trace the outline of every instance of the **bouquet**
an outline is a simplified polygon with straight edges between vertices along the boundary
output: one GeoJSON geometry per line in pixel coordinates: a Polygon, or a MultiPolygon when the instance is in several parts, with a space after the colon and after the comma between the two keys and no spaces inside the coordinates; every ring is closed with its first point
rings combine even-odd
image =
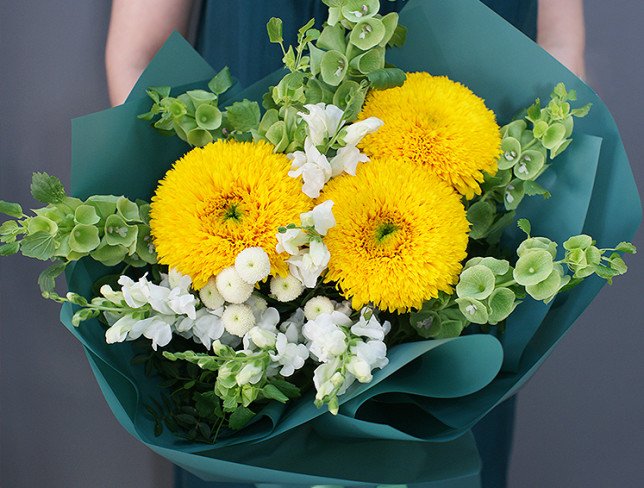
{"type": "Polygon", "coordinates": [[[379,0],[328,0],[329,19],[317,29],[313,20],[300,28],[295,46],[284,45],[281,20],[273,17],[267,26],[268,37],[282,57],[285,68],[242,92],[226,68],[215,74],[177,34],[160,50],[124,105],[74,121],[73,196],[68,195],[57,178],[39,172],[32,177],[32,195],[45,205],[26,215],[19,204],[1,202],[0,210],[11,218],[0,226],[0,252],[53,261],[38,279],[44,297],[63,303],[62,320],[85,346],[89,362],[113,411],[125,428],[160,454],[206,480],[246,480],[284,484],[340,483],[350,485],[427,482],[474,475],[481,469],[470,428],[522,385],[604,282],[628,271],[622,255],[636,252],[628,241],[639,220],[639,202],[616,130],[605,108],[590,90],[477,5],[466,2],[410,2],[401,14],[379,15],[379,0]],[[460,49],[472,39],[463,31],[473,18],[494,30],[496,43],[479,52],[460,49]],[[513,74],[518,55],[494,49],[515,43],[536,68],[513,74]],[[404,457],[410,465],[404,474],[383,464],[404,457]],[[66,272],[68,292],[56,292],[56,278],[66,272]]]}

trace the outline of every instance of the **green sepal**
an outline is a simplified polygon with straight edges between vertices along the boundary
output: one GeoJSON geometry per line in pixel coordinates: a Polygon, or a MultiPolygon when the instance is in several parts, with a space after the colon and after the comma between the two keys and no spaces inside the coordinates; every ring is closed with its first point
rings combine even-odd
{"type": "Polygon", "coordinates": [[[71,250],[80,253],[87,253],[97,248],[100,243],[99,231],[96,226],[83,224],[77,224],[72,230],[69,236],[69,246],[71,250]]]}

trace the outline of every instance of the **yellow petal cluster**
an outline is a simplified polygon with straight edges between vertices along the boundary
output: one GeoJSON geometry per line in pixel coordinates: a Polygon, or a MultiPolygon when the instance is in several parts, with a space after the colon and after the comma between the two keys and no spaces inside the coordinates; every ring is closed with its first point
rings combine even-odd
{"type": "Polygon", "coordinates": [[[460,196],[449,186],[434,175],[418,166],[391,158],[381,158],[359,166],[356,176],[345,175],[332,179],[320,197],[320,201],[333,200],[336,225],[330,229],[324,240],[331,253],[326,280],[336,282],[344,295],[352,300],[352,305],[356,310],[369,303],[390,311],[405,312],[412,308],[420,308],[423,302],[438,295],[439,291],[451,292],[461,269],[461,262],[466,256],[469,226],[460,196]]]}
{"type": "Polygon", "coordinates": [[[311,209],[313,201],[301,192],[301,182],[288,176],[291,163],[285,155],[273,153],[273,146],[263,142],[247,143],[232,141],[218,141],[201,148],[195,148],[178,160],[161,181],[152,200],[150,226],[160,263],[168,265],[191,277],[196,290],[202,288],[211,276],[234,264],[236,256],[247,247],[261,247],[269,255],[272,275],[286,275],[288,268],[286,254],[279,255],[276,250],[278,227],[299,220],[299,215],[311,209]]]}
{"type": "Polygon", "coordinates": [[[494,175],[497,170],[497,161],[500,154],[500,134],[494,113],[486,107],[484,101],[463,85],[444,77],[436,77],[426,73],[409,73],[403,86],[381,91],[371,90],[359,119],[375,116],[384,121],[384,126],[362,140],[361,147],[366,154],[373,157],[393,157],[399,160],[412,162],[427,169],[453,187],[468,199],[479,193],[484,171],[494,175]]]}

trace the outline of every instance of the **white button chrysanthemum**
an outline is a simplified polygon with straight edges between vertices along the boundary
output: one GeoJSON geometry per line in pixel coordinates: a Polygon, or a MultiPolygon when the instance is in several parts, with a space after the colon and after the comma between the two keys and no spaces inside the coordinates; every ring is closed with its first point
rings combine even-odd
{"type": "Polygon", "coordinates": [[[306,319],[312,321],[316,319],[319,315],[324,314],[330,314],[335,310],[335,305],[329,298],[322,296],[317,296],[310,299],[306,304],[304,308],[304,312],[306,319]]]}
{"type": "Polygon", "coordinates": [[[235,261],[235,269],[244,281],[253,285],[269,276],[270,270],[270,260],[268,255],[261,247],[251,247],[243,250],[237,257],[235,261]]]}
{"type": "Polygon", "coordinates": [[[222,316],[222,320],[225,330],[232,335],[239,337],[243,337],[248,331],[254,327],[256,321],[255,316],[249,306],[238,304],[233,304],[227,306],[222,316]]]}
{"type": "Polygon", "coordinates": [[[221,271],[216,278],[216,285],[217,289],[226,302],[236,304],[242,304],[251,296],[254,286],[244,281],[234,267],[229,267],[221,271]]]}
{"type": "Polygon", "coordinates": [[[205,286],[199,290],[199,298],[206,308],[213,310],[220,308],[224,305],[224,299],[218,290],[215,277],[211,277],[205,286]]]}
{"type": "Polygon", "coordinates": [[[304,287],[300,281],[292,275],[290,274],[283,278],[278,276],[272,278],[270,285],[270,290],[277,300],[281,302],[288,302],[296,299],[303,292],[304,287]]]}

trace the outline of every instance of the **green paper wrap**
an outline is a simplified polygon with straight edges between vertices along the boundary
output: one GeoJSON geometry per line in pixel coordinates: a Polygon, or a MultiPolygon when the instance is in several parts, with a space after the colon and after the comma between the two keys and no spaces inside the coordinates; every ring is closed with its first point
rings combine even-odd
{"type": "MultiPolygon", "coordinates": [[[[375,373],[373,383],[356,385],[343,396],[337,417],[315,407],[309,394],[288,406],[269,404],[246,429],[211,446],[182,441],[168,433],[154,437],[152,420],[141,404],[158,393],[158,386],[130,363],[132,344],[106,345],[103,327],[94,320],[76,328],[71,325],[72,305],[64,305],[60,319],[82,343],[95,376],[115,416],[128,432],[159,454],[204,480],[296,486],[323,484],[364,487],[379,484],[407,484],[437,488],[478,486],[481,464],[471,428],[499,403],[513,395],[529,378],[601,288],[599,279],[591,279],[547,305],[526,300],[511,317],[504,336],[473,334],[449,340],[415,342],[394,347],[389,351],[390,365],[375,373]]],[[[580,101],[595,104],[589,116],[577,122],[573,144],[540,180],[554,195],[548,201],[534,196],[523,201],[519,214],[532,220],[533,233],[561,241],[581,231],[593,235],[601,246],[631,239],[641,219],[641,206],[631,171],[613,118],[594,92],[544,51],[476,0],[410,0],[400,16],[410,32],[405,47],[390,52],[390,60],[404,70],[443,74],[466,85],[485,99],[503,124],[537,96],[546,97],[559,80],[577,91],[580,101]]],[[[214,72],[180,36],[174,33],[158,53],[124,105],[73,120],[72,193],[81,198],[94,194],[110,194],[149,199],[163,173],[189,148],[177,138],[164,137],[135,117],[150,107],[144,92],[146,86],[171,85],[178,90],[204,86],[214,72]]],[[[104,267],[84,259],[67,270],[69,289],[89,297],[93,281],[107,272],[104,267]]],[[[260,100],[261,94],[282,75],[280,71],[244,91],[234,88],[219,102],[223,105],[240,98],[260,100]]],[[[502,241],[511,248],[521,238],[515,229],[509,229],[502,241]]]]}

